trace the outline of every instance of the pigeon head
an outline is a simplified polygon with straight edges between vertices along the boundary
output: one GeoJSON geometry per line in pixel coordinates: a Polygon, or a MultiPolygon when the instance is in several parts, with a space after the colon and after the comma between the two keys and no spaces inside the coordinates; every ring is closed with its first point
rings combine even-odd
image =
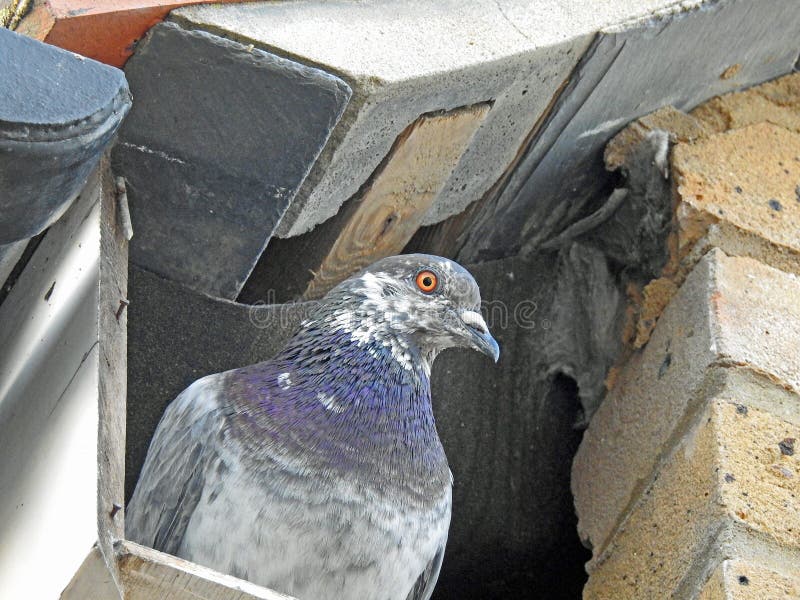
{"type": "Polygon", "coordinates": [[[401,361],[410,359],[417,351],[429,364],[441,350],[451,347],[469,347],[489,355],[496,361],[499,357],[499,346],[491,334],[480,312],[480,292],[477,284],[469,272],[458,264],[442,257],[422,254],[411,254],[384,258],[343,282],[328,293],[322,302],[333,308],[333,319],[336,327],[348,331],[354,338],[367,343],[378,343],[389,348],[401,361]]]}

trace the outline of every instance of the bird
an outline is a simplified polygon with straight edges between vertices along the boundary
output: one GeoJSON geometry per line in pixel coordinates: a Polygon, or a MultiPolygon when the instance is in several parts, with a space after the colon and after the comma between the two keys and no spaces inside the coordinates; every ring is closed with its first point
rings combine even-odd
{"type": "Polygon", "coordinates": [[[432,362],[442,350],[452,347],[472,348],[498,361],[499,347],[480,312],[481,300],[478,285],[467,269],[448,259],[421,253],[383,258],[332,288],[314,307],[279,352],[269,360],[197,379],[168,405],[154,433],[136,488],[126,508],[126,537],[134,541],[303,600],[429,600],[441,569],[450,524],[453,478],[433,417],[430,382],[432,362]]]}

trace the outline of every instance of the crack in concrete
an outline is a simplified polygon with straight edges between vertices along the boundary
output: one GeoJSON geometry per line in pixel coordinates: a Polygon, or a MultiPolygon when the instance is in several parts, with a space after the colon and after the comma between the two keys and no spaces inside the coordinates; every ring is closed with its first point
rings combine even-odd
{"type": "Polygon", "coordinates": [[[530,37],[523,32],[516,23],[514,23],[505,11],[501,5],[499,0],[493,0],[493,1],[497,7],[499,12],[505,21],[516,31],[524,38],[529,41],[532,41],[530,37]]]}

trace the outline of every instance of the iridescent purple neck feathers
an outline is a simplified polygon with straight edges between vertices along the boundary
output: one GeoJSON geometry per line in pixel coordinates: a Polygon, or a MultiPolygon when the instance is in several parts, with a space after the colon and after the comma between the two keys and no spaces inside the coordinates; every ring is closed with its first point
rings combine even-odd
{"type": "Polygon", "coordinates": [[[302,468],[337,475],[362,475],[364,480],[390,486],[403,485],[417,488],[423,480],[441,485],[450,481],[447,461],[436,431],[431,402],[428,363],[417,348],[407,345],[401,357],[391,345],[377,340],[359,339],[328,314],[310,318],[275,359],[226,373],[224,384],[236,407],[237,434],[249,439],[253,448],[266,445],[272,455],[278,450],[289,460],[302,456],[302,468]]]}

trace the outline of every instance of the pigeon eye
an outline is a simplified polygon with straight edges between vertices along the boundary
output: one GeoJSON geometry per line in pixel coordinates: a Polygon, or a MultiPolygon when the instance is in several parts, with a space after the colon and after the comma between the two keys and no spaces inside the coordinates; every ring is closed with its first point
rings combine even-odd
{"type": "Polygon", "coordinates": [[[422,270],[416,277],[416,285],[423,293],[429,294],[435,291],[438,285],[438,278],[436,274],[429,270],[422,270]]]}

